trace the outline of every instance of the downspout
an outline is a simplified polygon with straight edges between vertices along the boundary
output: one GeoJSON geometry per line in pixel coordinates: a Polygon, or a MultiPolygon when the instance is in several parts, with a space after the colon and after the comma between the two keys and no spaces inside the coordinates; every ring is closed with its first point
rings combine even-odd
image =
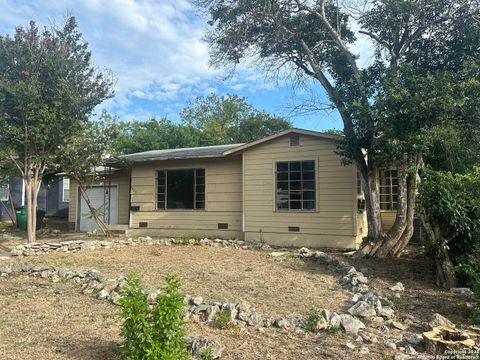
{"type": "Polygon", "coordinates": [[[21,205],[22,207],[25,206],[25,182],[22,177],[22,190],[21,205]]]}

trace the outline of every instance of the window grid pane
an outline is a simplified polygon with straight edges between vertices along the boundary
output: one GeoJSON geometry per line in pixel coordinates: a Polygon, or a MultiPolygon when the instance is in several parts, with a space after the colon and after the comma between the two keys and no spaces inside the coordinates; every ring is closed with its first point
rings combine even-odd
{"type": "Polygon", "coordinates": [[[380,208],[383,210],[397,210],[398,206],[398,172],[395,170],[389,170],[385,171],[380,171],[380,208]]]}
{"type": "Polygon", "coordinates": [[[315,210],[316,206],[315,171],[315,162],[310,160],[307,161],[278,162],[276,165],[276,207],[280,210],[315,210]]]}

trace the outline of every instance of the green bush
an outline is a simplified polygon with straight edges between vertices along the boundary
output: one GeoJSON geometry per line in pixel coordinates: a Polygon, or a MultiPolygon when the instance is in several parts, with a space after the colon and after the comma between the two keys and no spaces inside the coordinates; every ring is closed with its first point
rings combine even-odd
{"type": "Polygon", "coordinates": [[[121,347],[125,359],[146,360],[181,360],[189,358],[181,326],[184,324],[183,319],[184,296],[180,292],[180,282],[174,274],[165,276],[166,285],[156,298],[157,305],[150,308],[146,299],[146,293],[142,283],[136,273],[127,277],[124,289],[125,293],[120,302],[122,309],[121,315],[123,322],[121,333],[124,340],[121,347]]]}
{"type": "Polygon", "coordinates": [[[223,308],[216,314],[215,318],[216,326],[217,324],[218,328],[224,329],[227,328],[230,323],[230,315],[228,311],[224,308],[223,308]]]}
{"type": "Polygon", "coordinates": [[[323,317],[321,313],[318,309],[311,307],[308,311],[305,319],[304,326],[305,330],[313,332],[317,331],[316,330],[317,324],[319,320],[323,317]]]}

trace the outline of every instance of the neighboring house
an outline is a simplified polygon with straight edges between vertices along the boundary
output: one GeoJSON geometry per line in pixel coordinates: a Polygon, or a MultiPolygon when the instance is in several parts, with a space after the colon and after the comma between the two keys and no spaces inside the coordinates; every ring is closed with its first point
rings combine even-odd
{"type": "MultiPolygon", "coordinates": [[[[45,211],[47,217],[54,217],[67,218],[68,214],[68,205],[70,193],[70,186],[69,188],[70,179],[65,177],[61,177],[51,174],[43,176],[41,186],[38,197],[38,209],[45,211]]],[[[10,210],[12,202],[15,209],[25,205],[25,187],[21,177],[12,177],[7,185],[0,186],[0,200],[6,204],[10,210]]],[[[0,219],[5,221],[9,219],[3,204],[0,208],[0,219]]]]}
{"type": "MultiPolygon", "coordinates": [[[[123,156],[132,163],[130,171],[118,170],[105,175],[103,183],[89,189],[96,207],[106,209],[104,219],[115,229],[127,229],[132,236],[146,234],[153,236],[182,236],[234,238],[249,240],[261,240],[273,245],[348,248],[355,248],[367,231],[365,212],[359,208],[357,171],[354,165],[343,166],[339,155],[335,154],[337,136],[299,129],[290,129],[251,143],[142,152],[123,156]]],[[[87,230],[95,225],[88,221],[88,211],[80,197],[77,185],[72,181],[70,192],[69,222],[76,230],[87,230]]],[[[382,179],[382,205],[386,225],[390,225],[396,209],[396,192],[394,171],[387,179],[382,179]]]]}

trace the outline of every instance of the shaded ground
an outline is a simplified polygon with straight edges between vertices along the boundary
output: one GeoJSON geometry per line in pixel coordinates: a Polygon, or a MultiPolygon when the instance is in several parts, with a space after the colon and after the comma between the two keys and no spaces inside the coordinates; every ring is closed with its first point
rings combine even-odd
{"type": "Polygon", "coordinates": [[[421,248],[412,246],[408,249],[409,253],[405,257],[399,258],[377,259],[355,259],[348,257],[348,261],[358,269],[369,269],[366,273],[373,288],[378,289],[380,294],[387,294],[392,299],[397,310],[402,314],[411,314],[425,322],[431,314],[435,312],[442,314],[455,323],[460,324],[468,323],[471,312],[465,305],[465,298],[449,291],[436,286],[435,279],[434,264],[423,256],[421,248]],[[396,299],[389,288],[397,282],[402,282],[405,287],[405,291],[401,293],[401,297],[396,299]]]}
{"type": "Polygon", "coordinates": [[[210,301],[237,302],[244,300],[253,305],[264,316],[304,315],[310,307],[325,308],[333,310],[345,310],[345,303],[349,294],[338,285],[338,276],[329,272],[326,267],[291,257],[287,258],[272,258],[268,253],[191,245],[187,246],[144,246],[99,250],[91,252],[68,253],[57,253],[43,256],[11,259],[15,261],[27,261],[32,263],[62,267],[78,270],[92,268],[99,270],[108,277],[115,278],[133,272],[138,272],[150,291],[163,285],[163,276],[167,274],[176,274],[180,277],[185,292],[197,296],[201,296],[210,301]]]}

